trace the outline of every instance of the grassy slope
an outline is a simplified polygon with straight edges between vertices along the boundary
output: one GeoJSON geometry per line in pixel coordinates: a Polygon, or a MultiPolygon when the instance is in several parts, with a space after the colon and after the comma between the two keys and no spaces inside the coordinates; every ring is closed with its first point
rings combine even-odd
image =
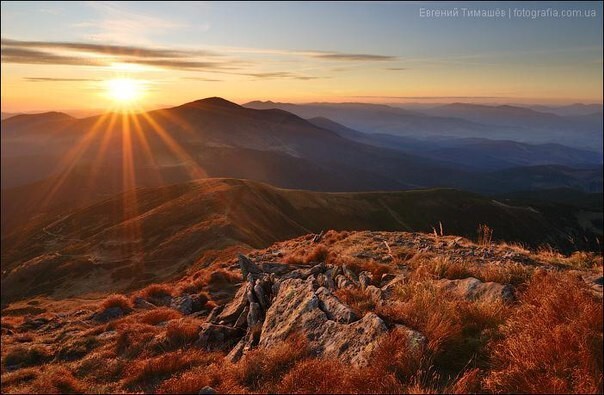
{"type": "Polygon", "coordinates": [[[30,294],[53,293],[57,296],[72,296],[91,291],[109,291],[142,286],[150,281],[181,276],[189,267],[206,267],[227,252],[265,247],[276,241],[323,230],[394,230],[430,232],[442,224],[445,233],[475,238],[478,224],[487,224],[495,230],[494,239],[518,241],[534,246],[545,243],[565,248],[566,234],[575,224],[572,212],[559,212],[548,217],[531,208],[509,206],[474,194],[453,190],[431,190],[396,192],[347,193],[324,193],[278,189],[264,184],[234,179],[205,179],[201,181],[158,188],[146,188],[123,194],[71,213],[50,224],[33,226],[26,231],[2,240],[3,300],[12,300],[30,294]]]}

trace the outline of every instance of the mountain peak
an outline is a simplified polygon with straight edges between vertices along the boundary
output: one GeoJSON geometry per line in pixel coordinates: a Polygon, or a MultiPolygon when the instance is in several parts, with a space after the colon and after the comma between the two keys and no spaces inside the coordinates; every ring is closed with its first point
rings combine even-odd
{"type": "Polygon", "coordinates": [[[196,106],[209,106],[213,107],[232,108],[240,108],[241,106],[235,103],[220,97],[209,97],[202,99],[198,100],[185,104],[185,106],[193,105],[196,106]]]}

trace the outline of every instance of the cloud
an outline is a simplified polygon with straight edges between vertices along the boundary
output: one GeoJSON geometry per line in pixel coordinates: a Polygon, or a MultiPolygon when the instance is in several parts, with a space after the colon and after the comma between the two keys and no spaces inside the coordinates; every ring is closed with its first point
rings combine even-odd
{"type": "Polygon", "coordinates": [[[117,56],[127,56],[141,58],[185,58],[193,56],[205,56],[212,57],[221,55],[215,52],[209,51],[192,51],[172,50],[160,48],[152,48],[140,46],[109,45],[89,43],[67,42],[26,41],[3,38],[1,40],[2,46],[21,48],[32,48],[53,49],[72,50],[80,52],[84,52],[117,56]]]}
{"type": "Polygon", "coordinates": [[[182,79],[188,80],[192,80],[208,82],[221,82],[224,80],[206,78],[200,77],[182,77],[182,79]]]}
{"type": "Polygon", "coordinates": [[[161,48],[155,48],[135,46],[105,45],[90,43],[33,41],[25,41],[2,38],[2,63],[9,63],[90,66],[108,66],[114,63],[136,64],[174,69],[189,70],[233,70],[239,68],[239,61],[217,57],[222,56],[214,52],[193,50],[193,51],[172,50],[161,48]],[[202,61],[198,58],[209,58],[214,59],[222,59],[219,61],[202,61]]]}
{"type": "Polygon", "coordinates": [[[95,82],[102,81],[98,79],[78,78],[64,78],[42,77],[25,77],[23,79],[29,82],[95,82]]]}
{"type": "Polygon", "coordinates": [[[59,55],[48,52],[42,51],[18,48],[2,48],[1,53],[1,62],[6,63],[33,64],[75,65],[97,66],[102,64],[98,59],[59,55]]]}
{"type": "Polygon", "coordinates": [[[283,78],[287,79],[308,80],[318,79],[322,77],[320,77],[301,75],[289,72],[261,72],[257,73],[238,73],[236,74],[253,77],[260,79],[272,79],[283,78]]]}
{"type": "Polygon", "coordinates": [[[397,59],[397,57],[384,55],[364,54],[343,53],[335,52],[316,52],[308,55],[308,56],[319,59],[338,61],[359,61],[363,62],[386,61],[392,61],[397,59]]]}
{"type": "Polygon", "coordinates": [[[401,71],[408,70],[408,68],[402,67],[388,67],[390,68],[386,68],[386,70],[393,71],[401,71]]]}

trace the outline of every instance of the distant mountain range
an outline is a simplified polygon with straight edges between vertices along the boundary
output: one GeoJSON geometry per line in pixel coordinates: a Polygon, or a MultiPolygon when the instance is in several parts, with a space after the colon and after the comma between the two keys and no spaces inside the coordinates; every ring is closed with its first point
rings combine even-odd
{"type": "Polygon", "coordinates": [[[534,144],[555,143],[577,148],[602,152],[602,111],[570,116],[563,116],[521,107],[505,105],[501,106],[492,106],[462,103],[457,103],[411,111],[401,108],[382,105],[355,103],[323,103],[295,104],[253,101],[243,105],[250,108],[262,109],[277,108],[291,112],[305,118],[324,117],[342,124],[352,129],[367,133],[379,133],[418,138],[435,137],[472,137],[509,140],[534,144]]]}
{"type": "MultiPolygon", "coordinates": [[[[602,192],[602,160],[594,153],[553,144],[539,145],[481,139],[463,139],[457,136],[423,138],[363,133],[338,124],[330,119],[305,119],[281,109],[258,110],[241,106],[220,98],[207,98],[175,107],[128,116],[113,114],[77,119],[61,113],[16,116],[2,121],[2,233],[28,223],[31,218],[57,212],[63,207],[83,206],[125,190],[138,187],[155,187],[207,177],[229,177],[256,180],[280,187],[324,191],[365,191],[414,189],[439,187],[454,188],[486,194],[494,194],[525,190],[569,188],[590,192],[602,192]]],[[[465,120],[428,116],[385,106],[357,104],[335,105],[318,105],[309,109],[321,108],[376,120],[381,112],[384,120],[404,117],[444,125],[448,122],[457,127],[485,127],[465,120]]]]}

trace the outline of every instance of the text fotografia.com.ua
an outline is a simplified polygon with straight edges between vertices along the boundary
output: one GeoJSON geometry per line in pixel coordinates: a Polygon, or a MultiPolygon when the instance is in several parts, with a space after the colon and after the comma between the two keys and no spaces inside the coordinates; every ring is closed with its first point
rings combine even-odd
{"type": "Polygon", "coordinates": [[[598,15],[596,9],[560,9],[552,8],[538,9],[516,8],[507,8],[481,9],[461,7],[457,7],[449,9],[435,9],[419,8],[419,16],[423,18],[517,18],[529,19],[550,18],[594,18],[598,15]]]}

